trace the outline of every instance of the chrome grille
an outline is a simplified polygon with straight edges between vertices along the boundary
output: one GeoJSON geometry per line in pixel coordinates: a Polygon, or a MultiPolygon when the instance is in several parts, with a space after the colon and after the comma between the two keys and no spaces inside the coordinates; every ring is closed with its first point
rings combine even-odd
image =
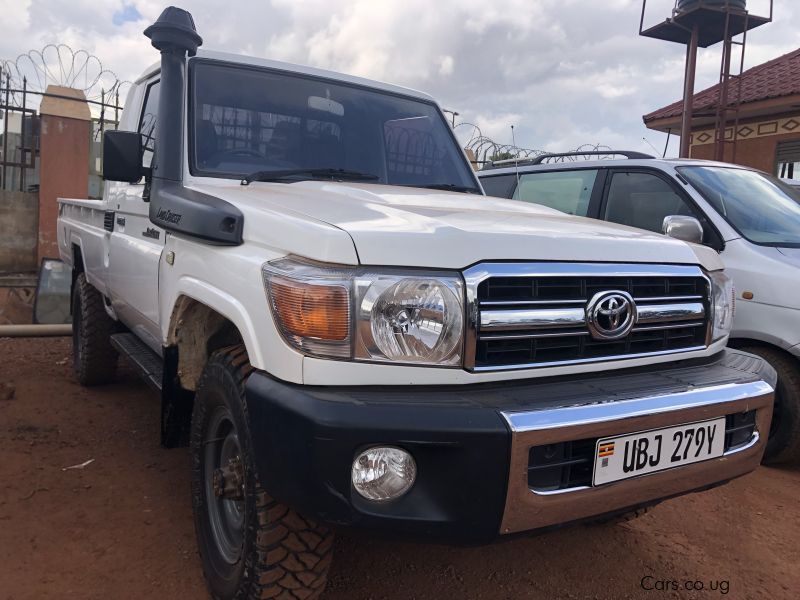
{"type": "Polygon", "coordinates": [[[548,263],[533,264],[494,263],[478,265],[465,272],[470,326],[466,352],[466,367],[473,370],[515,369],[620,359],[697,350],[706,348],[709,326],[710,284],[700,268],[692,266],[548,263]],[[631,332],[617,340],[600,340],[591,334],[587,322],[587,304],[599,293],[612,291],[627,294],[635,303],[637,316],[631,332]]]}

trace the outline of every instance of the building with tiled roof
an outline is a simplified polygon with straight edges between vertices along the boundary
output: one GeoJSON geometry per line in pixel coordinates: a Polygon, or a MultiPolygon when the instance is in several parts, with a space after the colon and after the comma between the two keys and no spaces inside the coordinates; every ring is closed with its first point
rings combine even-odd
{"type": "MultiPolygon", "coordinates": [[[[742,75],[738,133],[736,137],[736,162],[779,174],[800,178],[800,49],[794,51],[745,71],[742,75]],[[798,169],[797,175],[793,174],[795,163],[798,169]]],[[[691,143],[691,156],[695,158],[714,158],[715,134],[714,128],[720,93],[718,84],[694,95],[691,143]]],[[[682,101],[678,101],[643,116],[644,124],[651,129],[680,135],[682,108],[682,101]]],[[[735,102],[739,83],[735,78],[729,83],[728,102],[735,102]]],[[[724,134],[727,141],[733,139],[733,123],[729,123],[724,134]]],[[[726,160],[732,160],[732,144],[726,144],[726,160]]]]}

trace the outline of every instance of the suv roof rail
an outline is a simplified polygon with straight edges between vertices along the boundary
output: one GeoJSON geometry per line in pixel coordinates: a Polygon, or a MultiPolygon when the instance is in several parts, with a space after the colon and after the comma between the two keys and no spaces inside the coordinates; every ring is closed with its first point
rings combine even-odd
{"type": "Polygon", "coordinates": [[[562,153],[548,153],[539,155],[535,157],[519,159],[512,158],[492,162],[483,169],[487,169],[504,167],[516,164],[521,165],[536,165],[543,164],[546,160],[556,158],[563,158],[579,156],[612,156],[616,155],[623,156],[628,159],[652,159],[656,158],[652,155],[636,151],[614,150],[594,150],[592,151],[577,151],[562,153]]]}

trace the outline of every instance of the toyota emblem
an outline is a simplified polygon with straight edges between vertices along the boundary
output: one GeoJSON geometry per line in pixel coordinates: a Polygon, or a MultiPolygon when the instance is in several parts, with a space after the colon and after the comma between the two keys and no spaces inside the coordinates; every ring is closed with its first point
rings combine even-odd
{"type": "Polygon", "coordinates": [[[638,319],[636,304],[630,294],[622,291],[605,291],[595,295],[588,304],[586,308],[587,325],[590,333],[594,339],[608,341],[620,339],[628,335],[638,319]]]}

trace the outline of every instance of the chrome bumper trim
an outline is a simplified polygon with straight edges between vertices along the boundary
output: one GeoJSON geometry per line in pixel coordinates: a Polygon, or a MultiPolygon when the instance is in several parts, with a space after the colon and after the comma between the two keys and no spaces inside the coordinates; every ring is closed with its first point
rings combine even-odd
{"type": "Polygon", "coordinates": [[[756,430],[748,443],[738,447],[730,449],[723,454],[723,457],[731,456],[744,451],[748,450],[758,444],[760,440],[760,433],[756,430]]]}
{"type": "Polygon", "coordinates": [[[699,388],[679,393],[582,406],[573,406],[561,408],[518,412],[505,411],[501,413],[514,433],[518,433],[584,425],[652,415],[715,404],[722,404],[773,393],[774,389],[767,382],[759,381],[740,384],[728,384],[704,388],[699,388]]]}
{"type": "Polygon", "coordinates": [[[501,534],[544,528],[657,501],[721,483],[748,473],[760,464],[771,419],[774,387],[766,381],[758,379],[750,382],[722,384],[654,396],[550,409],[500,412],[511,430],[512,441],[506,502],[500,529],[501,534]],[[533,492],[528,483],[529,452],[531,447],[590,438],[602,438],[694,422],[750,410],[756,410],[756,422],[753,435],[746,444],[729,450],[720,457],[593,487],[584,486],[548,492],[533,492]]]}

